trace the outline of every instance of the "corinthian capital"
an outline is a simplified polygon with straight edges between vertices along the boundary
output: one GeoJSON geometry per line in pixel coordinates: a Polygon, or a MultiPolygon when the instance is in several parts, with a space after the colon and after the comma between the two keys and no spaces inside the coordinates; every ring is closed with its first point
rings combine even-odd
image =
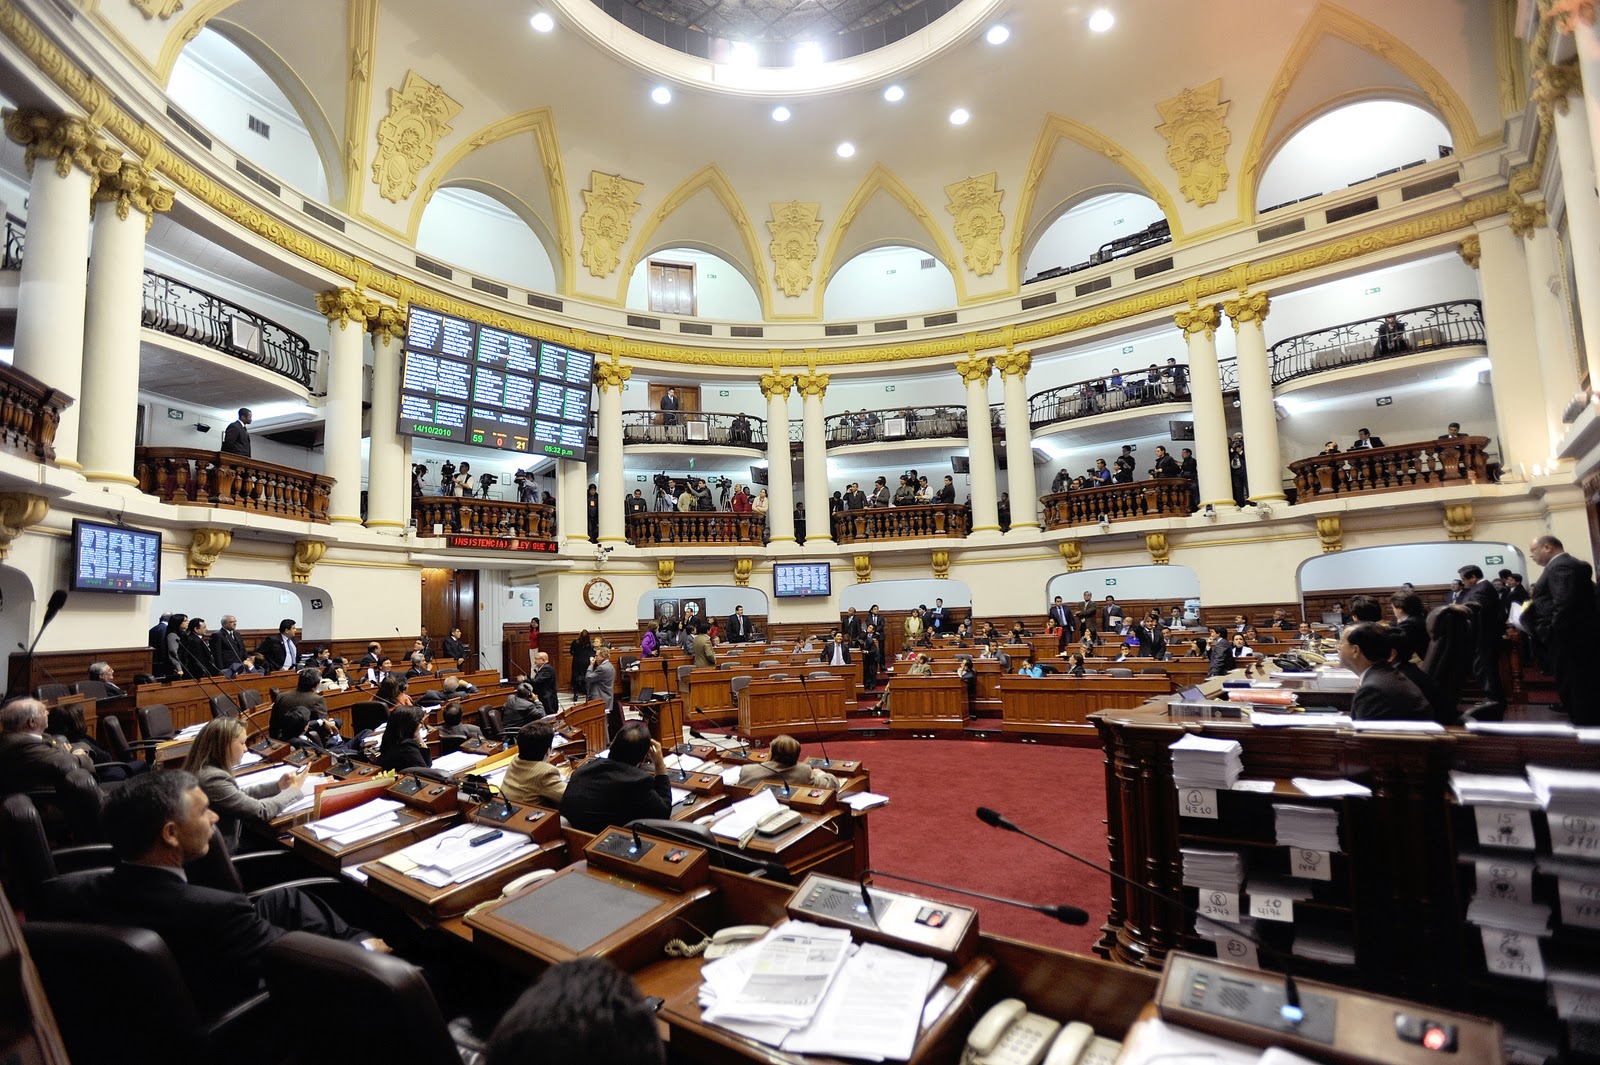
{"type": "Polygon", "coordinates": [[[1177,311],[1174,316],[1175,324],[1182,330],[1186,337],[1203,332],[1209,340],[1213,338],[1220,321],[1220,314],[1217,306],[1209,304],[1195,306],[1177,311]]]}
{"type": "Polygon", "coordinates": [[[994,357],[994,366],[1003,378],[1011,376],[1024,377],[1031,367],[1031,351],[1009,351],[994,357]]]}
{"type": "Polygon", "coordinates": [[[988,357],[974,356],[958,359],[955,364],[955,369],[965,383],[986,382],[990,376],[994,365],[994,360],[988,357]]]}
{"type": "Polygon", "coordinates": [[[102,173],[93,197],[94,201],[115,204],[118,219],[126,220],[132,210],[144,216],[147,231],[153,221],[154,214],[168,212],[174,204],[174,191],[160,183],[153,172],[145,165],[129,161],[122,161],[115,168],[102,173]]]}
{"type": "Polygon", "coordinates": [[[770,400],[776,397],[787,399],[789,393],[794,386],[796,378],[792,375],[786,375],[775,370],[764,374],[760,379],[760,387],[764,396],[770,400]]]}
{"type": "Polygon", "coordinates": [[[633,371],[631,367],[625,366],[614,359],[610,362],[600,362],[595,365],[595,373],[596,383],[602,392],[612,389],[621,391],[625,382],[630,379],[633,371]]]}
{"type": "Polygon", "coordinates": [[[807,373],[795,375],[794,380],[796,386],[802,397],[824,397],[830,381],[829,375],[824,373],[807,373]]]}
{"type": "Polygon", "coordinates": [[[1270,299],[1265,292],[1242,294],[1237,298],[1226,301],[1223,306],[1224,311],[1233,323],[1236,332],[1241,323],[1250,322],[1263,323],[1270,311],[1270,299]]]}
{"type": "Polygon", "coordinates": [[[376,312],[368,321],[368,328],[377,342],[402,342],[405,336],[408,318],[406,308],[379,305],[376,312]]]}
{"type": "Polygon", "coordinates": [[[98,136],[88,122],[80,118],[29,110],[16,110],[5,115],[5,131],[9,139],[25,147],[25,166],[31,177],[35,161],[41,159],[53,161],[57,175],[66,178],[75,166],[98,180],[102,173],[117,169],[120,155],[98,136]]]}
{"type": "Polygon", "coordinates": [[[1577,58],[1562,63],[1545,65],[1534,71],[1535,86],[1531,96],[1541,108],[1553,108],[1558,114],[1566,115],[1569,107],[1568,98],[1582,92],[1582,79],[1577,58]]]}
{"type": "Polygon", "coordinates": [[[317,294],[317,308],[331,323],[337,321],[342,329],[347,328],[350,322],[355,321],[363,330],[378,313],[380,307],[376,301],[352,289],[341,288],[317,294]]]}

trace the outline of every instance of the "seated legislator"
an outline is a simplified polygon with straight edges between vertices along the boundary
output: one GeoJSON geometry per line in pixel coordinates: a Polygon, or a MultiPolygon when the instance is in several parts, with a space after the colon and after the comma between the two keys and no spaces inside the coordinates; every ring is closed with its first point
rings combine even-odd
{"type": "Polygon", "coordinates": [[[269,735],[274,739],[287,742],[302,738],[309,731],[326,735],[336,732],[337,724],[329,717],[326,701],[317,691],[322,678],[318,669],[308,667],[298,671],[296,691],[281,693],[273,703],[269,726],[269,735]]]}
{"type": "Polygon", "coordinates": [[[463,709],[460,699],[453,699],[446,703],[442,711],[442,726],[439,732],[440,738],[459,738],[463,740],[480,740],[484,737],[482,730],[478,725],[463,723],[463,709]]]}
{"type": "Polygon", "coordinates": [[[562,814],[573,828],[595,834],[608,826],[622,826],[641,818],[665,819],[671,815],[670,785],[660,745],[651,740],[647,726],[641,722],[632,722],[624,726],[613,739],[607,757],[591,759],[576,769],[570,778],[562,803],[562,814]],[[642,768],[647,758],[651,769],[642,768]]]}
{"type": "Polygon", "coordinates": [[[518,729],[527,723],[545,716],[544,706],[536,696],[532,684],[528,682],[522,682],[507,697],[501,708],[502,726],[508,736],[515,734],[518,729]]]}
{"type": "Polygon", "coordinates": [[[45,735],[48,713],[43,703],[36,699],[24,697],[10,701],[0,708],[0,794],[10,794],[36,789],[64,787],[66,776],[76,770],[92,770],[93,758],[86,752],[74,752],[68,745],[45,735]]]}
{"type": "Polygon", "coordinates": [[[422,712],[414,707],[395,707],[389,714],[380,744],[377,765],[385,771],[403,771],[407,769],[426,768],[432,764],[426,744],[428,730],[422,723],[422,712]]]}
{"type": "Polygon", "coordinates": [[[1351,626],[1342,633],[1339,645],[1339,657],[1342,664],[1361,678],[1352,701],[1351,718],[1359,719],[1433,720],[1434,711],[1427,698],[1417,685],[1396,669],[1392,660],[1397,653],[1399,638],[1392,628],[1380,623],[1362,622],[1351,626]]]}
{"type": "Polygon", "coordinates": [[[264,826],[303,796],[307,769],[286,772],[246,788],[239,786],[232,773],[232,767],[239,765],[246,753],[246,728],[236,717],[218,717],[207,723],[196,738],[183,767],[194,775],[216,815],[219,831],[231,850],[238,850],[244,821],[264,826]]]}
{"type": "Polygon", "coordinates": [[[559,771],[547,758],[555,733],[554,726],[548,721],[536,720],[523,725],[516,734],[518,757],[508,767],[501,783],[501,795],[514,802],[539,802],[560,808],[567,786],[559,771]]]}
{"type": "Polygon", "coordinates": [[[773,738],[768,761],[747,764],[740,770],[739,785],[747,787],[757,786],[768,780],[781,779],[795,787],[838,789],[840,781],[832,775],[810,765],[800,763],[801,744],[794,737],[784,734],[773,738]]]}
{"type": "Polygon", "coordinates": [[[91,664],[88,668],[88,680],[103,684],[105,688],[105,694],[103,698],[114,698],[126,695],[126,691],[114,683],[115,670],[108,662],[99,661],[91,664]]]}
{"type": "Polygon", "coordinates": [[[555,1065],[595,1062],[611,1065],[662,1065],[667,1060],[654,1012],[630,977],[605,958],[580,958],[553,966],[528,988],[497,1024],[485,1049],[485,1065],[514,1065],[534,1061],[555,1065]]]}
{"type": "Polygon", "coordinates": [[[260,952],[288,931],[301,931],[359,943],[371,950],[388,953],[388,945],[368,932],[350,927],[323,901],[293,888],[281,888],[252,898],[240,892],[192,883],[185,867],[209,853],[217,818],[195,777],[182,769],[140,775],[108,793],[103,819],[105,834],[120,862],[113,870],[62,879],[46,895],[40,917],[148,928],[164,939],[199,1006],[208,1012],[230,1005],[255,992],[261,980],[260,952]]]}

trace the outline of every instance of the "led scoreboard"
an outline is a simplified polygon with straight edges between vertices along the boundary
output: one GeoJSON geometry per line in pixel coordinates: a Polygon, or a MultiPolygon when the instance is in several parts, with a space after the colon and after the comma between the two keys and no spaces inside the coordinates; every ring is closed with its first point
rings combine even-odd
{"type": "Polygon", "coordinates": [[[419,308],[410,309],[401,390],[398,432],[411,436],[556,458],[586,458],[594,358],[592,354],[419,308]]]}

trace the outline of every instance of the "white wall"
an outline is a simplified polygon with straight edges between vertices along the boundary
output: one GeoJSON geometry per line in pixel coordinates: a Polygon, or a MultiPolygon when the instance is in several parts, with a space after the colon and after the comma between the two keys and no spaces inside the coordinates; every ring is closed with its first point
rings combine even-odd
{"type": "MultiPolygon", "coordinates": [[[[219,450],[223,431],[237,416],[237,409],[222,411],[159,395],[141,392],[140,401],[145,407],[144,445],[154,447],[177,447],[219,450]],[[184,417],[175,420],[169,416],[169,410],[179,410],[184,417]],[[196,424],[210,425],[209,433],[199,433],[196,424]]],[[[252,458],[321,474],[325,468],[321,450],[293,447],[268,439],[259,424],[252,433],[252,458]]]]}
{"type": "Polygon", "coordinates": [[[702,598],[706,599],[706,613],[720,622],[733,612],[737,606],[743,606],[747,615],[769,615],[769,601],[765,592],[751,587],[734,587],[723,585],[683,585],[646,593],[638,598],[636,617],[642,621],[655,619],[655,602],[702,598]]]}
{"type": "Polygon", "coordinates": [[[1331,192],[1372,177],[1385,170],[1415,161],[1437,159],[1439,146],[1452,144],[1448,129],[1434,116],[1411,104],[1374,100],[1355,103],[1321,116],[1298,131],[1268,163],[1258,189],[1257,210],[1312,195],[1331,192]]]}
{"type": "Polygon", "coordinates": [[[1058,594],[1068,603],[1081,602],[1083,592],[1090,591],[1096,602],[1103,602],[1106,595],[1112,595],[1119,601],[1126,599],[1159,599],[1181,604],[1183,600],[1200,597],[1200,581],[1195,571],[1185,566],[1170,565],[1166,566],[1146,565],[1083,570],[1077,573],[1061,573],[1049,579],[1040,607],[1027,607],[1027,612],[1043,612],[1058,594]]]}
{"type": "Polygon", "coordinates": [[[1299,568],[1299,582],[1302,593],[1360,588],[1397,588],[1407,582],[1417,585],[1449,584],[1463,565],[1477,564],[1491,580],[1502,567],[1523,574],[1530,586],[1538,575],[1529,576],[1529,566],[1520,549],[1508,544],[1481,542],[1435,542],[1423,544],[1400,545],[1345,551],[1309,559],[1299,568]],[[1502,558],[1503,562],[1489,562],[1495,556],[1502,558]]]}
{"type": "Polygon", "coordinates": [[[970,607],[972,603],[971,591],[965,583],[956,580],[919,579],[915,580],[878,580],[863,584],[853,584],[838,590],[839,608],[841,613],[853,606],[862,614],[875,603],[885,610],[909,610],[921,605],[931,608],[937,598],[943,598],[945,607],[970,607]]]}
{"type": "Polygon", "coordinates": [[[955,281],[948,268],[926,252],[905,246],[889,246],[861,252],[837,269],[824,291],[823,316],[830,321],[856,319],[879,320],[952,308],[956,303],[955,281]],[[922,262],[931,259],[935,262],[931,268],[923,268],[922,262]]]}
{"type": "Polygon", "coordinates": [[[712,253],[686,248],[672,248],[656,252],[646,257],[637,265],[630,279],[625,305],[628,310],[650,313],[648,294],[648,268],[651,261],[695,266],[696,318],[758,323],[764,318],[758,294],[740,271],[724,259],[712,253]]]}
{"type": "Polygon", "coordinates": [[[314,199],[324,203],[329,201],[329,186],[318,154],[304,122],[289,100],[246,54],[213,30],[204,30],[180,53],[167,88],[167,96],[182,111],[241,156],[314,199]],[[271,137],[264,138],[249,129],[248,118],[253,115],[269,124],[271,137]]]}
{"type": "Polygon", "coordinates": [[[1086,262],[1103,244],[1141,231],[1165,217],[1157,203],[1148,196],[1128,193],[1113,193],[1088,200],[1074,207],[1055,220],[1038,239],[1029,253],[1023,273],[1025,279],[1051,268],[1073,266],[1086,262]]]}
{"type": "Polygon", "coordinates": [[[439,190],[428,203],[421,218],[415,246],[418,253],[481,276],[540,292],[556,292],[555,272],[547,250],[522,218],[489,196],[471,189],[447,187],[439,190]]]}
{"type": "Polygon", "coordinates": [[[205,620],[210,631],[219,630],[224,614],[234,614],[241,630],[275,629],[283,618],[292,618],[300,622],[304,635],[304,643],[312,644],[329,639],[332,631],[332,604],[325,591],[308,585],[294,588],[211,579],[197,580],[186,579],[164,582],[161,595],[148,598],[148,625],[153,626],[162,614],[177,611],[205,620]],[[311,601],[319,598],[323,604],[321,609],[312,608],[311,601]]]}
{"type": "MultiPolygon", "coordinates": [[[[1269,346],[1283,339],[1305,333],[1415,307],[1454,300],[1479,298],[1478,275],[1453,251],[1320,284],[1310,288],[1274,294],[1264,330],[1269,346]]],[[[1218,330],[1219,340],[1232,329],[1218,330]]]]}

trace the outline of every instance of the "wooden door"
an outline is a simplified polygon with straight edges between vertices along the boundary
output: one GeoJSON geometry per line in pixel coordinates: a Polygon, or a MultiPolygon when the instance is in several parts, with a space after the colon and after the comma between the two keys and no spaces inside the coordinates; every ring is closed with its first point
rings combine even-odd
{"type": "Polygon", "coordinates": [[[671,315],[693,317],[696,313],[695,286],[695,267],[691,264],[683,264],[651,260],[648,265],[648,304],[651,312],[671,315]]]}
{"type": "Polygon", "coordinates": [[[421,585],[421,620],[428,630],[435,653],[440,653],[443,641],[453,627],[461,626],[463,639],[471,649],[479,653],[479,665],[489,660],[479,642],[478,621],[478,587],[479,571],[438,568],[423,568],[421,585]]]}

